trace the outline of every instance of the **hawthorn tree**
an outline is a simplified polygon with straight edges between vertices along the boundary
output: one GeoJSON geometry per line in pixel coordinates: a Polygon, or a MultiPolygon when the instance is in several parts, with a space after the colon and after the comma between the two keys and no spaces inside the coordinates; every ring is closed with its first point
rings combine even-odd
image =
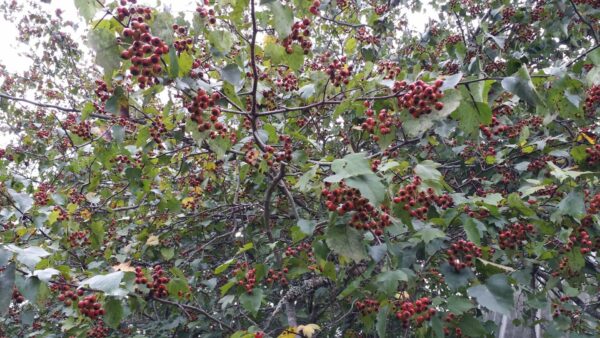
{"type": "Polygon", "coordinates": [[[502,323],[491,320],[493,313],[512,317],[511,325],[542,331],[545,337],[597,337],[600,315],[598,250],[600,246],[599,134],[600,90],[600,3],[596,0],[513,1],[433,0],[428,5],[440,15],[420,33],[406,25],[421,2],[342,0],[240,0],[206,1],[181,13],[131,0],[74,0],[81,18],[70,22],[61,11],[47,12],[45,4],[12,0],[0,4],[5,19],[14,24],[32,62],[29,71],[15,74],[0,68],[0,121],[8,146],[0,150],[0,337],[368,337],[479,337],[499,335],[502,323]]]}

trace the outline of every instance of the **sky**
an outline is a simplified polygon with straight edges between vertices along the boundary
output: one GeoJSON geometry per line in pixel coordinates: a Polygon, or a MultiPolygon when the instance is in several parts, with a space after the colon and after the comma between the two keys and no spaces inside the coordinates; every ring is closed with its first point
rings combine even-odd
{"type": "MultiPolygon", "coordinates": [[[[27,70],[31,66],[31,61],[27,58],[19,55],[27,50],[28,46],[25,46],[17,42],[18,31],[13,24],[0,17],[0,32],[3,32],[0,41],[3,45],[9,48],[4,48],[0,54],[0,63],[6,66],[8,71],[12,73],[21,73],[27,70]]],[[[53,0],[48,4],[42,3],[41,5],[46,8],[48,12],[54,13],[59,7],[63,12],[62,16],[65,20],[80,21],[81,19],[74,4],[74,0],[53,0]]],[[[428,10],[428,6],[424,6],[424,10],[420,13],[415,13],[408,16],[408,24],[411,28],[422,31],[427,23],[435,15],[434,11],[428,10]]],[[[162,8],[169,9],[174,13],[182,11],[188,12],[195,9],[198,1],[190,0],[164,0],[160,2],[162,8]]],[[[6,147],[10,142],[11,138],[7,135],[0,134],[0,147],[6,147]]],[[[157,1],[147,0],[142,0],[138,3],[156,6],[157,1]]],[[[10,0],[0,0],[1,1],[12,1],[10,0]]],[[[85,27],[82,23],[81,27],[85,27]]]]}

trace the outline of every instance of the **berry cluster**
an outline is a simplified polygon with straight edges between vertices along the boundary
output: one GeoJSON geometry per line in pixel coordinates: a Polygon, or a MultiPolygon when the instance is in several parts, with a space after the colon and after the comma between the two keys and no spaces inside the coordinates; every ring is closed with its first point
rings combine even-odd
{"type": "Polygon", "coordinates": [[[53,192],[55,190],[49,184],[43,183],[39,185],[38,190],[34,193],[34,197],[35,205],[42,206],[44,206],[48,204],[50,200],[49,194],[53,192]]]}
{"type": "MultiPolygon", "coordinates": [[[[498,60],[500,61],[494,61],[489,63],[485,65],[484,70],[487,74],[493,73],[502,72],[506,70],[506,62],[504,61],[498,60]]],[[[503,105],[503,106],[507,107],[504,105],[503,105]]]]}
{"type": "Polygon", "coordinates": [[[546,3],[546,0],[540,0],[536,1],[535,6],[532,11],[531,14],[531,20],[534,22],[540,21],[546,17],[546,13],[544,7],[546,3]]]}
{"type": "Polygon", "coordinates": [[[87,296],[82,300],[77,303],[78,307],[82,314],[92,319],[94,319],[105,314],[105,310],[102,308],[102,304],[97,301],[97,296],[94,294],[87,296]]]}
{"type": "Polygon", "coordinates": [[[458,43],[462,41],[461,36],[457,34],[453,34],[455,35],[451,35],[444,39],[443,44],[448,45],[453,45],[458,43]]]}
{"type": "Polygon", "coordinates": [[[595,214],[600,212],[600,193],[593,196],[589,204],[589,206],[587,210],[588,214],[595,214]]]}
{"type": "Polygon", "coordinates": [[[509,24],[514,16],[516,12],[516,10],[512,7],[505,7],[502,11],[502,18],[505,25],[509,24]]]}
{"type": "Polygon", "coordinates": [[[84,289],[77,289],[76,292],[72,291],[70,286],[66,284],[53,284],[54,288],[60,290],[60,295],[56,298],[60,301],[63,302],[65,306],[71,306],[73,302],[77,300],[80,295],[81,297],[84,293],[84,289]]]}
{"type": "Polygon", "coordinates": [[[284,143],[281,149],[277,151],[273,146],[267,145],[265,147],[265,152],[263,155],[263,159],[267,160],[267,164],[272,167],[274,159],[276,162],[291,161],[292,159],[292,154],[293,150],[292,145],[292,140],[290,136],[284,135],[279,135],[279,141],[284,143]]]}
{"type": "Polygon", "coordinates": [[[69,219],[69,218],[68,214],[66,210],[59,206],[55,206],[53,209],[53,211],[57,211],[58,212],[57,221],[65,221],[69,219]]]}
{"type": "Polygon", "coordinates": [[[400,122],[394,119],[387,109],[381,109],[377,115],[376,120],[374,117],[374,112],[371,107],[371,103],[365,100],[364,104],[367,108],[365,112],[367,118],[361,125],[363,130],[365,130],[371,134],[374,134],[375,130],[375,127],[378,127],[380,133],[383,135],[390,134],[392,125],[398,125],[400,122]]]}
{"type": "Polygon", "coordinates": [[[499,247],[502,249],[516,249],[522,247],[527,240],[528,234],[535,234],[535,229],[532,224],[512,223],[504,230],[499,233],[499,247]]]}
{"type": "Polygon", "coordinates": [[[135,283],[144,285],[148,284],[148,280],[145,276],[141,266],[136,266],[135,271],[135,283]]]}
{"type": "Polygon", "coordinates": [[[380,40],[376,35],[375,37],[372,33],[368,32],[366,27],[361,27],[356,30],[356,36],[355,34],[356,40],[357,40],[363,43],[368,44],[378,45],[380,44],[380,40]]]}
{"type": "Polygon", "coordinates": [[[166,284],[171,280],[168,277],[164,276],[164,271],[160,265],[155,265],[153,269],[152,278],[152,282],[147,283],[147,286],[150,290],[150,296],[157,298],[163,298],[168,296],[168,292],[166,288],[166,284]]]}
{"type": "Polygon", "coordinates": [[[417,327],[421,326],[424,321],[428,321],[434,316],[436,312],[435,308],[428,306],[431,304],[431,300],[427,297],[422,297],[414,302],[408,301],[403,301],[396,313],[396,318],[402,321],[403,328],[408,328],[410,325],[411,319],[417,327]]]}
{"type": "MultiPolygon", "coordinates": [[[[340,216],[353,211],[352,217],[349,224],[359,230],[372,230],[376,236],[381,236],[383,233],[383,229],[391,224],[391,219],[389,215],[385,210],[379,211],[365,198],[361,196],[359,191],[353,188],[347,187],[344,182],[340,182],[338,188],[331,190],[326,188],[322,190],[322,195],[326,200],[325,204],[328,210],[337,212],[340,216]]],[[[325,186],[330,186],[327,182],[325,186]]]]}
{"type": "Polygon", "coordinates": [[[111,92],[108,88],[107,83],[102,80],[96,80],[95,82],[96,86],[95,93],[97,97],[98,97],[100,101],[105,102],[109,99],[112,93],[111,92]]]}
{"type": "Polygon", "coordinates": [[[90,329],[87,333],[87,337],[96,338],[103,338],[108,337],[109,333],[109,328],[104,326],[104,322],[101,320],[97,320],[96,325],[90,329]]]}
{"type": "Polygon", "coordinates": [[[281,78],[276,80],[275,83],[277,86],[281,87],[287,92],[294,91],[299,89],[298,84],[298,79],[293,73],[292,71],[281,78]]]}
{"type": "Polygon", "coordinates": [[[336,1],[336,5],[337,5],[339,9],[343,10],[344,9],[348,6],[348,0],[334,0],[336,1]]]}
{"type": "Polygon", "coordinates": [[[120,0],[120,5],[117,9],[117,18],[121,21],[130,16],[137,14],[143,16],[147,20],[151,20],[151,12],[152,12],[151,8],[145,7],[141,7],[131,6],[128,8],[126,7],[128,2],[132,5],[135,5],[137,2],[137,0],[120,0]]]}
{"type": "Polygon", "coordinates": [[[160,83],[157,76],[163,71],[161,64],[160,66],[161,55],[169,53],[169,46],[160,38],[150,34],[150,28],[148,24],[144,22],[144,18],[140,17],[136,17],[131,20],[131,28],[127,28],[123,30],[123,37],[132,41],[129,48],[125,50],[121,53],[121,57],[127,60],[131,60],[132,65],[129,69],[130,73],[133,77],[137,77],[139,87],[143,89],[147,86],[160,83]]]}
{"type": "Polygon", "coordinates": [[[372,313],[375,313],[379,311],[380,304],[377,300],[369,298],[367,298],[362,301],[356,301],[355,305],[357,310],[364,316],[366,316],[372,313]]]}
{"type": "Polygon", "coordinates": [[[337,87],[341,86],[343,84],[349,84],[349,78],[353,69],[353,65],[347,65],[346,63],[347,59],[345,55],[339,58],[341,59],[334,59],[328,66],[325,70],[325,72],[329,77],[332,84],[337,87]]]}
{"type": "Polygon", "coordinates": [[[489,217],[490,213],[487,209],[483,208],[478,208],[480,209],[473,210],[468,206],[464,206],[464,211],[469,217],[477,219],[484,219],[488,217],[489,217]]]}
{"type": "Polygon", "coordinates": [[[382,15],[389,9],[387,5],[379,5],[381,6],[377,6],[374,11],[375,11],[376,14],[381,16],[382,15]]]}
{"type": "Polygon", "coordinates": [[[594,145],[589,147],[585,150],[588,156],[587,159],[587,164],[591,166],[593,166],[599,163],[600,161],[600,144],[596,144],[594,145]]]}
{"type": "Polygon", "coordinates": [[[398,64],[398,63],[393,61],[383,60],[378,63],[377,70],[378,73],[383,75],[384,73],[384,79],[388,80],[392,80],[396,78],[400,73],[402,69],[401,68],[398,64]]]}
{"type": "Polygon", "coordinates": [[[269,269],[268,272],[266,282],[269,284],[273,284],[274,282],[278,282],[282,286],[287,286],[289,282],[285,276],[289,271],[288,268],[283,268],[282,270],[278,272],[273,269],[269,269]]]}
{"type": "Polygon", "coordinates": [[[550,274],[554,277],[557,277],[561,275],[565,275],[569,277],[579,276],[579,273],[571,269],[569,265],[569,261],[568,257],[563,256],[560,260],[559,262],[558,271],[554,271],[550,274]]]}
{"type": "Polygon", "coordinates": [[[321,4],[320,0],[314,0],[312,4],[309,8],[310,13],[314,15],[318,15],[319,13],[319,9],[321,5],[321,4]]]}
{"type": "Polygon", "coordinates": [[[154,142],[161,148],[162,146],[161,136],[167,132],[166,126],[165,125],[162,120],[162,116],[158,115],[153,120],[149,129],[151,137],[152,137],[154,142]]]}
{"type": "MultiPolygon", "coordinates": [[[[252,294],[254,286],[256,285],[256,269],[252,268],[254,269],[248,269],[241,280],[238,281],[238,285],[243,286],[248,294],[252,294]]],[[[246,265],[247,267],[247,262],[246,265]]]]}
{"type": "Polygon", "coordinates": [[[308,54],[312,46],[312,43],[309,38],[310,34],[309,25],[310,27],[311,21],[309,18],[304,18],[303,20],[295,22],[292,27],[292,30],[289,36],[283,39],[282,44],[288,54],[293,54],[293,44],[296,43],[300,45],[304,52],[304,54],[308,54]]]}
{"type": "Polygon", "coordinates": [[[215,92],[210,95],[203,89],[199,89],[196,96],[192,102],[186,105],[187,110],[192,114],[191,119],[198,124],[198,131],[203,132],[208,130],[212,127],[218,131],[223,131],[225,127],[221,122],[218,122],[218,118],[220,117],[221,113],[220,107],[216,104],[219,99],[220,101],[221,95],[217,92],[215,92]],[[205,120],[204,111],[209,108],[211,108],[209,118],[205,120]]]}
{"type": "Polygon", "coordinates": [[[187,27],[181,26],[174,24],[172,28],[174,32],[177,37],[175,41],[173,42],[173,46],[177,52],[179,54],[186,51],[193,49],[193,39],[187,35],[187,27]]]}
{"type": "Polygon", "coordinates": [[[600,9],[600,1],[598,0],[574,0],[573,2],[576,4],[580,5],[584,5],[586,4],[595,9],[600,9]]]}
{"type": "Polygon", "coordinates": [[[416,119],[422,115],[432,113],[432,106],[437,110],[441,110],[444,106],[442,102],[438,101],[445,95],[440,91],[440,87],[444,84],[442,80],[436,80],[433,85],[429,85],[421,80],[419,80],[409,85],[404,81],[395,82],[393,90],[397,92],[404,90],[408,91],[403,95],[398,97],[398,104],[402,107],[406,108],[411,115],[416,119]]]}
{"type": "Polygon", "coordinates": [[[79,123],[74,125],[71,127],[71,131],[81,138],[86,140],[90,140],[92,138],[91,129],[91,123],[88,121],[80,121],[79,123]]]}
{"type": "Polygon", "coordinates": [[[411,216],[423,220],[427,220],[427,212],[430,206],[434,204],[444,209],[446,209],[453,206],[453,199],[447,194],[441,195],[437,195],[433,189],[429,188],[425,191],[419,191],[419,187],[422,182],[421,178],[418,176],[414,176],[412,182],[399,189],[397,195],[393,199],[394,203],[402,204],[403,209],[409,212],[411,216]]]}
{"type": "Polygon", "coordinates": [[[600,105],[600,84],[592,86],[589,90],[588,88],[586,99],[584,105],[584,109],[587,115],[593,115],[600,105]]]}
{"type": "Polygon", "coordinates": [[[72,233],[68,236],[68,240],[69,242],[71,247],[78,247],[86,245],[89,245],[91,242],[89,238],[89,232],[87,231],[77,231],[72,233]]]}
{"type": "Polygon", "coordinates": [[[562,251],[565,252],[571,251],[576,244],[580,244],[580,253],[584,255],[590,253],[594,247],[589,234],[585,229],[581,228],[579,230],[569,236],[568,242],[563,246],[562,251]]]}
{"type": "Polygon", "coordinates": [[[109,160],[110,163],[116,163],[117,165],[117,170],[120,172],[124,170],[126,165],[127,166],[137,165],[141,164],[141,159],[132,160],[128,157],[124,155],[117,155],[116,157],[109,160]]]}
{"type": "Polygon", "coordinates": [[[455,268],[457,272],[467,267],[472,267],[474,258],[481,257],[481,249],[474,244],[473,242],[467,241],[461,239],[455,243],[454,242],[446,252],[448,256],[448,263],[455,268]]]}
{"type": "Polygon", "coordinates": [[[545,155],[533,160],[528,164],[527,170],[531,172],[538,172],[544,168],[546,167],[548,162],[556,163],[557,159],[557,157],[550,155],[545,155]]]}
{"type": "MultiPolygon", "coordinates": [[[[198,12],[201,18],[208,18],[209,23],[214,25],[216,22],[215,12],[214,9],[210,8],[210,9],[204,6],[199,6],[196,8],[196,12],[198,12]]],[[[205,0],[204,4],[208,6],[208,1],[206,0],[205,0]]]]}
{"type": "Polygon", "coordinates": [[[14,287],[12,293],[12,298],[16,304],[20,304],[24,302],[25,300],[24,296],[18,291],[16,287],[14,287]]]}
{"type": "Polygon", "coordinates": [[[312,251],[311,252],[312,247],[309,242],[299,243],[296,247],[288,246],[285,251],[285,257],[297,257],[304,252],[308,258],[308,262],[312,264],[308,266],[308,270],[314,270],[319,267],[315,264],[316,260],[312,251]]]}

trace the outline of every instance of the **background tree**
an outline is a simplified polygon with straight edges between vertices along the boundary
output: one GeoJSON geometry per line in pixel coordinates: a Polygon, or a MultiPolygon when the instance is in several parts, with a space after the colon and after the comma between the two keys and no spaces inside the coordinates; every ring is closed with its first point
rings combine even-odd
{"type": "Polygon", "coordinates": [[[203,3],[180,14],[132,0],[110,1],[75,0],[87,33],[83,39],[76,34],[80,23],[64,19],[61,12],[48,13],[43,4],[4,0],[0,10],[19,29],[19,41],[30,48],[31,69],[21,74],[0,69],[0,122],[11,144],[0,151],[0,336],[124,337],[412,336],[495,336],[503,329],[489,316],[515,314],[513,325],[540,330],[548,337],[598,336],[599,304],[597,251],[600,246],[598,167],[600,163],[597,116],[600,105],[600,3],[594,0],[518,1],[432,1],[429,6],[439,12],[439,20],[430,22],[424,34],[408,29],[407,16],[422,5],[418,2],[337,0],[325,1],[233,0],[203,3]]]}

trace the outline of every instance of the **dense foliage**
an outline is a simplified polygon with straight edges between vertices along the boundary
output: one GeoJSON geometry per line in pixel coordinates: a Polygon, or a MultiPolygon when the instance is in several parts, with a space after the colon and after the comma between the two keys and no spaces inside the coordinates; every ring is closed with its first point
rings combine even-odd
{"type": "Polygon", "coordinates": [[[0,67],[0,122],[9,144],[0,153],[0,337],[238,337],[495,336],[501,327],[491,314],[510,315],[512,325],[539,329],[546,337],[598,337],[600,315],[598,250],[600,246],[600,151],[598,117],[600,110],[600,3],[596,0],[433,0],[428,6],[440,15],[420,33],[406,25],[419,2],[344,0],[208,0],[181,13],[131,0],[74,0],[82,19],[69,22],[60,11],[48,12],[44,3],[14,0],[0,3],[0,12],[18,28],[20,44],[27,46],[32,69],[17,74],[0,67]]]}

